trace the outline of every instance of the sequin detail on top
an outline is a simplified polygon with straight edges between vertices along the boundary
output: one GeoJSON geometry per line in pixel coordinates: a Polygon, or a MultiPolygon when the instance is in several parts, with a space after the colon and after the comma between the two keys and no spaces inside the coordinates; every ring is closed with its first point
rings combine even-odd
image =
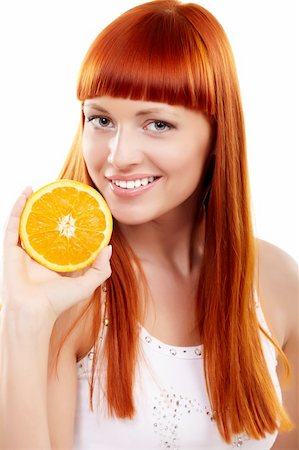
{"type": "MultiPolygon", "coordinates": [[[[205,404],[204,406],[195,398],[189,398],[186,396],[178,394],[174,392],[174,387],[170,386],[170,391],[164,388],[160,395],[154,398],[153,414],[153,421],[154,433],[158,435],[161,449],[181,450],[179,439],[180,422],[185,416],[197,414],[196,415],[202,414],[211,421],[213,421],[213,412],[205,404]]],[[[198,420],[202,420],[199,417],[198,420]]]]}
{"type": "Polygon", "coordinates": [[[203,358],[203,345],[191,346],[184,347],[178,346],[174,346],[166,344],[157,339],[149,334],[147,330],[142,326],[140,324],[140,336],[141,340],[149,346],[151,350],[157,351],[161,354],[178,358],[188,359],[192,359],[203,358]]]}
{"type": "Polygon", "coordinates": [[[232,446],[232,448],[241,448],[245,442],[250,440],[250,438],[244,432],[243,434],[235,436],[233,439],[232,446]]]}
{"type": "MultiPolygon", "coordinates": [[[[204,375],[204,346],[182,347],[165,344],[149,334],[144,328],[140,327],[140,355],[137,366],[134,393],[136,413],[132,420],[123,420],[108,417],[104,404],[92,413],[89,408],[89,382],[94,354],[92,349],[78,364],[78,389],[73,450],[105,450],[109,449],[138,450],[142,448],[149,450],[167,449],[174,450],[231,450],[235,449],[248,450],[271,450],[278,432],[259,440],[251,439],[243,433],[233,436],[231,443],[225,443],[219,433],[207,392],[204,375]]],[[[275,367],[275,352],[271,343],[260,333],[267,364],[275,386],[279,395],[281,394],[275,367]]],[[[95,385],[95,396],[105,396],[104,381],[95,385]]],[[[258,303],[256,305],[259,320],[267,332],[269,331],[258,303]]]]}

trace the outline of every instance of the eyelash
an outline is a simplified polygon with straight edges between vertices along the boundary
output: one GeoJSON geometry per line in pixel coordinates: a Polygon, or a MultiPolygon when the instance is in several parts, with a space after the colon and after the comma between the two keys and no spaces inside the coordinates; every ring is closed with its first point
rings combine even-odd
{"type": "MultiPolygon", "coordinates": [[[[113,122],[110,119],[104,116],[91,116],[87,118],[87,120],[90,124],[90,121],[94,127],[95,126],[96,127],[94,123],[92,122],[96,119],[105,119],[109,121],[109,122],[113,122]]],[[[105,127],[105,126],[102,128],[107,128],[109,127],[105,127]]]]}
{"type": "MultiPolygon", "coordinates": [[[[150,122],[147,125],[147,126],[153,124],[158,125],[156,124],[161,124],[165,125],[168,129],[169,130],[164,130],[158,131],[156,128],[156,132],[158,133],[162,133],[166,131],[168,131],[174,128],[175,127],[167,122],[159,120],[154,120],[150,122]]],[[[151,131],[150,129],[149,131],[151,131]]]]}
{"type": "MultiPolygon", "coordinates": [[[[165,121],[159,120],[151,120],[146,126],[153,124],[162,124],[168,128],[167,130],[163,130],[159,131],[158,130],[154,131],[150,130],[149,131],[154,133],[157,134],[165,132],[175,128],[175,126],[165,121]]],[[[92,124],[94,127],[99,129],[104,128],[111,128],[108,126],[102,126],[98,128],[94,123],[93,121],[96,119],[104,119],[112,123],[111,119],[107,118],[109,117],[101,116],[91,116],[87,118],[87,122],[92,124]]]]}

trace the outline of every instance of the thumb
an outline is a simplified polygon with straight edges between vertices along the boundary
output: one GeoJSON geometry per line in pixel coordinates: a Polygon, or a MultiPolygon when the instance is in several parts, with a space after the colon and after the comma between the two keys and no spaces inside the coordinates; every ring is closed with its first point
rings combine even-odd
{"type": "Polygon", "coordinates": [[[64,277],[54,280],[47,284],[46,289],[46,293],[48,300],[51,304],[56,314],[59,315],[67,309],[88,298],[93,294],[97,287],[101,285],[106,279],[110,277],[111,273],[110,259],[112,254],[112,246],[110,245],[104,248],[96,258],[92,265],[86,270],[84,274],[74,278],[70,277],[64,277]]]}
{"type": "Polygon", "coordinates": [[[86,270],[84,274],[76,278],[72,278],[76,285],[76,300],[77,302],[87,298],[92,295],[96,288],[102,284],[106,279],[110,277],[111,273],[110,259],[112,254],[112,246],[110,245],[105,247],[96,258],[90,268],[86,270]]]}
{"type": "Polygon", "coordinates": [[[109,263],[109,267],[110,265],[110,259],[112,255],[112,245],[110,244],[101,251],[92,264],[89,270],[94,269],[100,271],[102,271],[103,265],[109,263]]]}

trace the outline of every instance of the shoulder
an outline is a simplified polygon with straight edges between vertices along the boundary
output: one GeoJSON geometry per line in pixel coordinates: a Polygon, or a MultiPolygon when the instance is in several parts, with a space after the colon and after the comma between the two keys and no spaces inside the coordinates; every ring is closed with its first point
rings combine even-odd
{"type": "Polygon", "coordinates": [[[298,266],[296,262],[290,255],[280,248],[264,240],[256,239],[256,253],[255,282],[259,298],[267,321],[273,334],[283,347],[293,331],[298,328],[298,266]]]}
{"type": "Polygon", "coordinates": [[[281,294],[292,295],[298,287],[298,266],[295,260],[290,255],[280,248],[270,243],[260,239],[256,239],[256,265],[257,275],[260,275],[272,285],[279,289],[281,294]]]}

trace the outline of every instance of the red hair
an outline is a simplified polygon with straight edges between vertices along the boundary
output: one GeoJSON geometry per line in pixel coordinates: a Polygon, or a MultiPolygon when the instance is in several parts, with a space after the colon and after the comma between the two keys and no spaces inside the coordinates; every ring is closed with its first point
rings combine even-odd
{"type": "MultiPolygon", "coordinates": [[[[123,14],[109,25],[93,42],[83,62],[79,76],[77,93],[80,100],[106,95],[116,97],[163,102],[202,111],[210,118],[214,134],[214,141],[202,179],[202,195],[197,209],[205,202],[206,224],[204,252],[197,290],[198,324],[204,346],[204,367],[209,396],[219,431],[226,442],[230,442],[233,434],[244,432],[256,439],[264,437],[266,432],[273,433],[281,424],[281,429],[291,429],[291,423],[277,396],[264,358],[260,340],[260,327],[255,313],[254,286],[255,247],[251,219],[244,125],[237,77],[230,45],[221,26],[211,13],[196,4],[182,4],[174,0],[158,0],[137,6],[123,14]]],[[[138,339],[140,276],[146,288],[146,281],[140,264],[116,224],[112,239],[113,250],[112,275],[107,282],[107,297],[109,324],[104,348],[107,365],[107,400],[110,414],[123,418],[132,418],[134,414],[133,388],[135,367],[138,354],[138,339]]],[[[77,135],[60,176],[74,179],[93,185],[86,169],[82,154],[81,140],[84,123],[82,118],[77,135]]],[[[100,294],[98,289],[88,307],[93,308],[93,328],[95,343],[101,328],[99,300],[100,294]]],[[[94,379],[98,350],[96,346],[91,387],[91,406],[94,379]]],[[[278,345],[272,341],[281,354],[288,370],[287,360],[278,345]]],[[[202,217],[198,214],[197,223],[198,228],[202,217]]]]}

